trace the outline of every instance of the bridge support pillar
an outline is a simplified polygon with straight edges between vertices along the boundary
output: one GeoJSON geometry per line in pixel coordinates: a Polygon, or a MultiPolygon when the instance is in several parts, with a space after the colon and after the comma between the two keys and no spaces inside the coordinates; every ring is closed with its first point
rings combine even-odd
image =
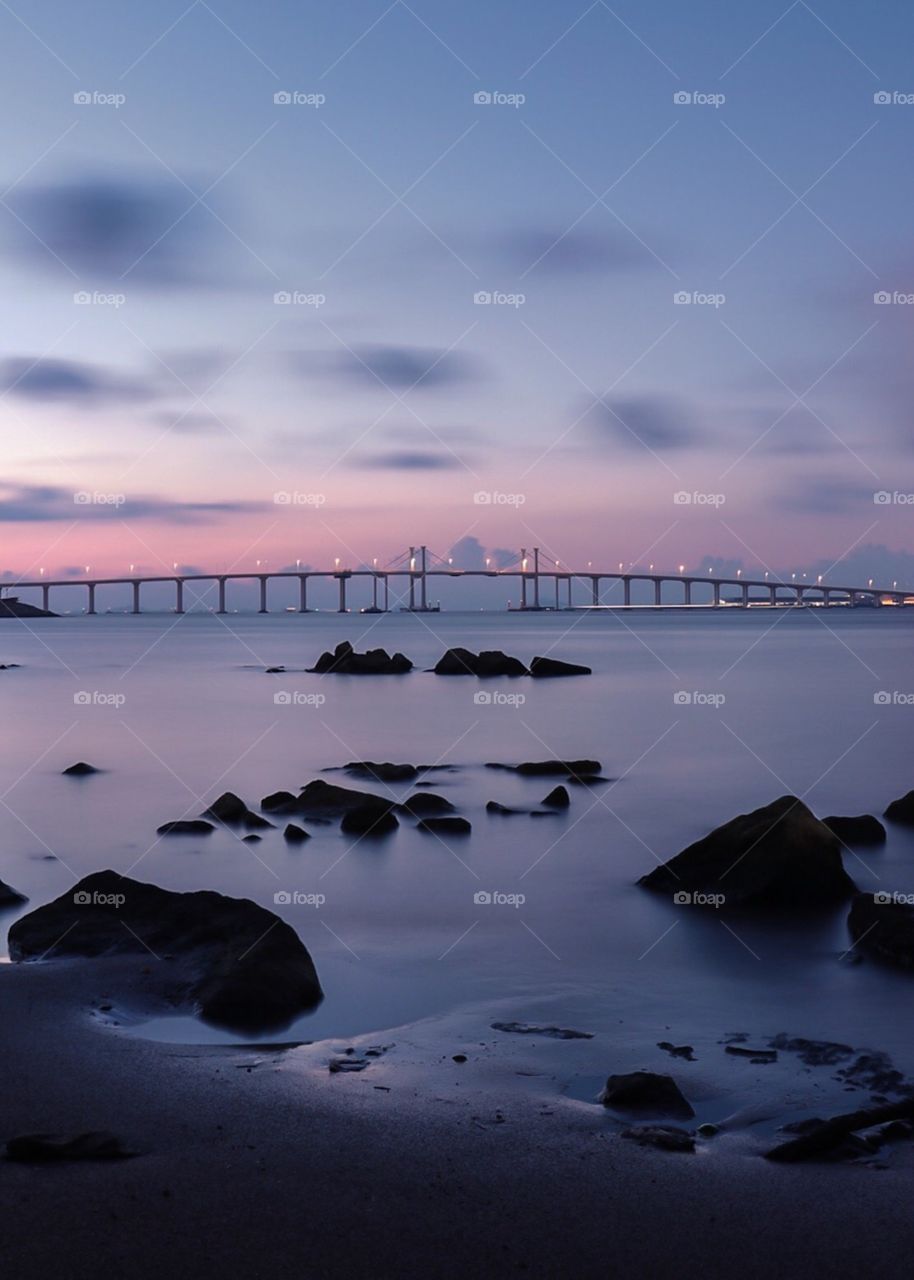
{"type": "MultiPolygon", "coordinates": [[[[339,579],[339,604],[338,611],[342,613],[347,612],[346,597],[346,580],[344,576],[340,574],[339,579]]],[[[411,589],[412,587],[412,578],[411,580],[411,589]]]]}
{"type": "Polygon", "coordinates": [[[769,603],[771,606],[775,606],[777,602],[777,588],[772,585],[769,589],[769,603]]]}
{"type": "Polygon", "coordinates": [[[299,580],[299,612],[304,613],[308,611],[307,606],[307,579],[306,575],[300,575],[299,580]]]}
{"type": "Polygon", "coordinates": [[[692,583],[690,580],[685,582],[684,587],[684,603],[687,605],[691,605],[692,601],[692,583]]]}
{"type": "Polygon", "coordinates": [[[521,572],[520,579],[520,589],[521,595],[520,606],[521,610],[525,610],[527,607],[527,578],[525,573],[521,572]]]}
{"type": "Polygon", "coordinates": [[[623,580],[623,603],[625,607],[631,606],[631,582],[630,578],[626,577],[623,580]]]}
{"type": "MultiPolygon", "coordinates": [[[[596,575],[591,578],[592,592],[592,603],[594,607],[598,606],[600,601],[599,579],[596,575]]],[[[570,578],[569,580],[569,604],[570,602],[570,578]]]]}
{"type": "Polygon", "coordinates": [[[662,582],[659,578],[654,580],[654,604],[656,608],[662,605],[662,582]]]}
{"type": "Polygon", "coordinates": [[[829,607],[831,603],[831,595],[830,591],[826,590],[823,593],[823,602],[825,607],[829,607]]]}
{"type": "Polygon", "coordinates": [[[745,582],[742,586],[742,607],[747,608],[749,607],[749,585],[745,582]]]}
{"type": "Polygon", "coordinates": [[[267,576],[261,576],[259,580],[259,613],[264,614],[268,612],[267,603],[267,576]]]}
{"type": "Polygon", "coordinates": [[[49,586],[46,584],[42,584],[42,608],[47,612],[49,608],[49,586]]]}
{"type": "Polygon", "coordinates": [[[715,582],[713,585],[713,607],[721,607],[721,586],[719,582],[715,582]]]}
{"type": "Polygon", "coordinates": [[[96,614],[95,597],[95,583],[88,583],[88,603],[87,614],[92,615],[96,614]]]}
{"type": "Polygon", "coordinates": [[[384,574],[384,608],[385,612],[389,611],[389,575],[384,574]]]}
{"type": "Polygon", "coordinates": [[[140,583],[138,580],[134,580],[132,584],[132,594],[133,600],[132,607],[132,611],[135,615],[140,613],[140,583]]]}
{"type": "Polygon", "coordinates": [[[221,615],[226,613],[226,580],[223,576],[217,580],[218,590],[218,596],[217,613],[221,615]]]}
{"type": "Polygon", "coordinates": [[[795,603],[798,607],[803,604],[803,587],[795,587],[796,598],[795,603]]]}
{"type": "Polygon", "coordinates": [[[185,612],[184,607],[183,590],[184,584],[182,579],[175,579],[176,593],[176,605],[175,610],[176,614],[182,614],[185,612]]]}

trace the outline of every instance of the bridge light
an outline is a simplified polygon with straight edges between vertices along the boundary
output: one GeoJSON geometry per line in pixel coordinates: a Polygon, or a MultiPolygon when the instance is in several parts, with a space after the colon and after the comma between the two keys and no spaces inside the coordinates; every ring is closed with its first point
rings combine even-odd
{"type": "Polygon", "coordinates": [[[653,572],[654,568],[654,566],[652,562],[649,566],[649,572],[653,572]]]}
{"type": "Polygon", "coordinates": [[[868,581],[868,586],[871,587],[873,586],[873,581],[874,581],[871,577],[868,581]]]}
{"type": "Polygon", "coordinates": [[[90,570],[90,566],[86,564],[85,569],[86,574],[89,574],[90,570]]]}
{"type": "Polygon", "coordinates": [[[679,573],[681,576],[684,572],[685,566],[681,564],[679,566],[679,573]]]}
{"type": "Polygon", "coordinates": [[[526,572],[528,562],[526,557],[524,557],[521,563],[522,572],[526,572]]]}
{"type": "Polygon", "coordinates": [[[335,566],[338,570],[340,564],[340,560],[339,557],[335,557],[335,566]]]}
{"type": "Polygon", "coordinates": [[[741,575],[741,569],[738,569],[736,572],[736,576],[739,578],[741,575]]]}
{"type": "Polygon", "coordinates": [[[296,561],[296,565],[297,569],[300,569],[301,565],[301,559],[297,557],[296,561]]]}

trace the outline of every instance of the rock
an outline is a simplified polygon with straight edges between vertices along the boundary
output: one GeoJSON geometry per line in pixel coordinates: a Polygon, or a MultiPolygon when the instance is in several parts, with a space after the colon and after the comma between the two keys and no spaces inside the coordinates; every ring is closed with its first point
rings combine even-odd
{"type": "Polygon", "coordinates": [[[461,1064],[466,1063],[467,1059],[467,1055],[459,1053],[452,1056],[452,1060],[456,1063],[461,1064]]]}
{"type": "Polygon", "coordinates": [[[98,768],[84,761],[80,761],[63,770],[63,776],[82,777],[89,776],[101,772],[98,768]]]}
{"type": "Polygon", "coordinates": [[[531,661],[529,674],[533,677],[554,677],[587,675],[592,674],[591,668],[581,665],[573,664],[546,657],[537,656],[531,661]]]}
{"type": "Polygon", "coordinates": [[[511,808],[495,801],[488,801],[486,805],[486,812],[506,816],[523,815],[526,811],[511,808]]]}
{"type": "Polygon", "coordinates": [[[851,817],[831,816],[824,818],[823,822],[839,839],[843,844],[864,847],[883,845],[887,838],[885,828],[877,818],[871,815],[860,815],[851,817]]]}
{"type": "Polygon", "coordinates": [[[26,896],[17,891],[0,879],[0,907],[11,906],[27,901],[26,896]]]}
{"type": "Polygon", "coordinates": [[[815,1066],[835,1065],[853,1056],[854,1050],[852,1046],[837,1042],[815,1041],[798,1037],[791,1037],[786,1033],[779,1033],[769,1041],[770,1047],[797,1054],[804,1065],[815,1066]]]}
{"type": "Polygon", "coordinates": [[[293,823],[288,823],[284,829],[283,834],[285,840],[291,844],[301,844],[311,838],[309,833],[301,827],[293,823]]]}
{"type": "Polygon", "coordinates": [[[286,669],[284,665],[278,665],[276,666],[272,666],[265,669],[265,673],[270,674],[274,674],[285,673],[286,669]]]}
{"type": "Polygon", "coordinates": [[[216,830],[212,824],[204,820],[177,820],[163,824],[157,828],[157,835],[207,835],[216,830]]]}
{"type": "Polygon", "coordinates": [[[421,772],[425,771],[422,767],[409,764],[398,764],[387,762],[358,761],[349,763],[341,767],[347,772],[354,776],[368,777],[385,782],[391,782],[410,781],[418,777],[421,772]]]}
{"type": "Polygon", "coordinates": [[[297,808],[297,797],[288,791],[279,791],[266,796],[261,800],[260,807],[267,812],[281,813],[294,812],[297,808]]]}
{"type": "Polygon", "coordinates": [[[491,1024],[492,1029],[516,1034],[544,1036],[544,1037],[564,1040],[583,1039],[592,1039],[594,1034],[550,1026],[539,1026],[517,1022],[495,1022],[491,1024]]]}
{"type": "Polygon", "coordinates": [[[312,814],[334,817],[340,816],[353,809],[370,805],[389,809],[392,802],[386,798],[377,794],[334,785],[318,778],[303,788],[295,802],[295,810],[306,817],[312,814]]]}
{"type": "Polygon", "coordinates": [[[203,818],[213,818],[228,825],[243,825],[250,829],[270,829],[274,825],[261,816],[249,810],[245,802],[232,792],[225,792],[202,814],[203,818]]]}
{"type": "Polygon", "coordinates": [[[789,794],[748,814],[738,816],[642,877],[638,883],[648,888],[673,895],[687,892],[698,905],[738,907],[812,907],[846,899],[854,892],[854,883],[843,868],[839,838],[814,816],[803,802],[789,794]]]}
{"type": "Polygon", "coordinates": [[[446,798],[431,792],[413,794],[398,807],[418,818],[446,814],[455,812],[455,806],[446,798]]]}
{"type": "Polygon", "coordinates": [[[753,1064],[763,1065],[776,1062],[778,1058],[777,1050],[772,1048],[755,1049],[740,1045],[731,1044],[725,1047],[725,1053],[734,1056],[746,1058],[753,1064]]]}
{"type": "Polygon", "coordinates": [[[658,1042],[657,1047],[668,1053],[671,1057],[681,1058],[687,1061],[695,1061],[694,1048],[690,1045],[677,1046],[672,1043],[667,1041],[658,1042]]]}
{"type": "Polygon", "coordinates": [[[590,775],[600,774],[603,768],[599,761],[588,760],[561,761],[557,759],[537,762],[526,762],[516,765],[511,765],[491,762],[486,764],[487,768],[506,770],[516,772],[524,776],[568,776],[570,780],[581,779],[588,779],[590,775]]]}
{"type": "Polygon", "coordinates": [[[412,670],[413,663],[401,653],[395,653],[392,657],[383,649],[374,649],[362,654],[356,653],[349,641],[343,641],[332,653],[324,652],[310,671],[321,674],[353,674],[357,675],[404,674],[412,670]]]}
{"type": "Polygon", "coordinates": [[[108,869],[83,878],[73,889],[16,921],[9,931],[9,954],[14,961],[72,956],[95,957],[117,954],[135,954],[150,962],[153,956],[168,956],[159,971],[175,998],[193,1003],[204,1020],[233,1030],[254,1033],[281,1027],[318,1004],[323,996],[311,956],[293,929],[272,912],[246,899],[235,899],[213,891],[175,892],[123,877],[108,869]]]}
{"type": "Polygon", "coordinates": [[[885,811],[884,816],[895,823],[906,825],[914,825],[914,789],[902,797],[891,802],[885,811]]]}
{"type": "Polygon", "coordinates": [[[364,837],[380,837],[391,833],[400,826],[390,804],[366,804],[349,809],[342,817],[341,826],[342,831],[348,834],[354,834],[364,837]]]}
{"type": "Polygon", "coordinates": [[[673,1126],[653,1126],[633,1126],[623,1130],[621,1136],[645,1146],[652,1146],[666,1151],[690,1153],[695,1151],[695,1140],[686,1130],[673,1126]]]}
{"type": "Polygon", "coordinates": [[[443,817],[430,817],[418,822],[417,829],[428,833],[458,835],[470,835],[472,830],[471,824],[466,818],[450,816],[443,817]]]}
{"type": "Polygon", "coordinates": [[[249,844],[258,843],[262,841],[262,837],[256,834],[251,833],[242,837],[242,842],[249,844]]]}
{"type": "Polygon", "coordinates": [[[69,1136],[56,1134],[35,1134],[23,1135],[9,1139],[6,1144],[5,1155],[7,1160],[23,1163],[45,1163],[72,1160],[93,1160],[129,1158],[140,1153],[126,1147],[121,1139],[115,1135],[102,1131],[94,1131],[69,1136]]]}
{"type": "Polygon", "coordinates": [[[6,617],[23,618],[54,617],[59,616],[52,612],[21,601],[17,597],[7,596],[0,599],[0,618],[6,617]]]}
{"type": "Polygon", "coordinates": [[[848,919],[848,927],[855,944],[876,960],[897,968],[914,969],[914,907],[894,900],[890,894],[859,893],[854,897],[848,919]],[[879,899],[890,898],[888,902],[879,899]]]}
{"type": "Polygon", "coordinates": [[[561,785],[557,785],[541,802],[541,804],[555,808],[568,808],[570,805],[570,798],[567,789],[561,785]]]}
{"type": "Polygon", "coordinates": [[[603,1105],[615,1109],[647,1112],[651,1114],[685,1118],[694,1116],[694,1111],[671,1076],[645,1071],[636,1071],[628,1073],[609,1076],[605,1087],[600,1096],[603,1105]]]}
{"type": "Polygon", "coordinates": [[[499,676],[507,676],[514,677],[528,675],[527,668],[517,659],[509,656],[498,650],[483,651],[478,654],[461,647],[448,649],[432,670],[438,675],[471,675],[484,678],[499,676]]]}

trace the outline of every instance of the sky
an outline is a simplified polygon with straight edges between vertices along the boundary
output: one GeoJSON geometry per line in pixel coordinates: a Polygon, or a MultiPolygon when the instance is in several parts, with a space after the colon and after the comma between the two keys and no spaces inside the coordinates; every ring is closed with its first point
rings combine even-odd
{"type": "Polygon", "coordinates": [[[569,0],[351,0],[335,6],[288,0],[163,0],[149,7],[103,0],[14,0],[0,8],[0,101],[7,124],[0,164],[0,517],[5,578],[134,572],[389,564],[413,543],[460,564],[511,563],[523,546],[572,567],[645,565],[849,572],[914,586],[912,434],[914,267],[911,239],[914,9],[898,0],[757,3],[569,0]]]}

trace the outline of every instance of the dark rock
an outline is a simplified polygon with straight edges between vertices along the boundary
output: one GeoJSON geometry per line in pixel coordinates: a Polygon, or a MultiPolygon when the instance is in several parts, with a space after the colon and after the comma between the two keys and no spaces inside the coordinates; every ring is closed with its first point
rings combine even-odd
{"type": "Polygon", "coordinates": [[[438,834],[467,835],[471,834],[472,829],[471,824],[466,818],[450,816],[443,817],[430,817],[418,822],[417,829],[421,831],[438,834]]]}
{"type": "Polygon", "coordinates": [[[855,944],[874,959],[897,968],[914,969],[914,907],[903,902],[895,901],[892,895],[859,893],[854,898],[848,918],[848,927],[855,944]],[[890,898],[888,902],[879,899],[890,898]]]}
{"type": "Polygon", "coordinates": [[[21,664],[17,663],[0,663],[0,670],[18,669],[21,664]]]}
{"type": "Polygon", "coordinates": [[[14,889],[0,879],[0,907],[15,905],[27,901],[27,897],[14,889]]]}
{"type": "Polygon", "coordinates": [[[487,768],[507,770],[526,776],[568,776],[570,780],[580,779],[587,780],[592,775],[601,773],[602,767],[599,762],[591,760],[577,760],[571,761],[550,760],[537,762],[525,762],[517,765],[513,765],[491,762],[486,764],[487,768]]]}
{"type": "Polygon", "coordinates": [[[259,807],[268,812],[281,813],[295,812],[297,808],[297,797],[288,791],[278,791],[263,798],[259,807]]]}
{"type": "Polygon", "coordinates": [[[383,649],[374,649],[362,654],[356,653],[351,644],[344,640],[332,653],[326,652],[322,654],[315,665],[310,671],[321,674],[348,674],[359,675],[404,674],[412,670],[413,663],[401,653],[395,653],[392,657],[383,649]]]}
{"type": "Polygon", "coordinates": [[[444,797],[430,792],[413,794],[403,802],[399,807],[418,818],[446,814],[455,812],[455,806],[444,797]]]}
{"type": "Polygon", "coordinates": [[[233,793],[225,792],[202,814],[203,818],[212,818],[229,825],[243,825],[249,829],[270,829],[274,825],[261,816],[248,809],[247,804],[233,793]]]}
{"type": "Polygon", "coordinates": [[[348,810],[342,817],[341,828],[344,833],[372,837],[380,837],[391,833],[399,827],[399,823],[389,804],[372,803],[359,806],[348,810]]]}
{"type": "Polygon", "coordinates": [[[694,1111],[671,1076],[644,1071],[637,1071],[628,1073],[609,1076],[600,1098],[603,1105],[614,1109],[646,1112],[655,1115],[662,1115],[685,1118],[694,1116],[694,1111]]]}
{"type": "Polygon", "coordinates": [[[168,822],[157,828],[157,835],[207,835],[216,829],[210,822],[199,820],[179,820],[168,822]]]}
{"type": "Polygon", "coordinates": [[[885,843],[887,838],[885,828],[877,818],[871,815],[860,815],[851,817],[831,816],[824,818],[823,822],[839,839],[843,844],[864,847],[878,846],[885,843]]]}
{"type": "Polygon", "coordinates": [[[621,1136],[645,1146],[652,1146],[661,1150],[675,1152],[690,1153],[695,1151],[695,1140],[686,1130],[673,1126],[632,1126],[622,1131],[621,1136]]]}
{"type": "Polygon", "coordinates": [[[293,823],[288,823],[282,833],[286,841],[291,844],[301,844],[311,838],[309,833],[301,827],[293,823]]]}
{"type": "Polygon", "coordinates": [[[96,1131],[67,1136],[56,1134],[32,1134],[15,1137],[7,1140],[5,1154],[7,1160],[23,1163],[46,1163],[59,1161],[116,1159],[129,1158],[140,1153],[126,1147],[118,1136],[102,1131],[96,1131]]]}
{"type": "Polygon", "coordinates": [[[505,816],[520,815],[526,813],[527,811],[511,808],[495,801],[488,801],[486,805],[486,812],[505,816]]]}
{"type": "Polygon", "coordinates": [[[516,1034],[535,1035],[561,1040],[588,1039],[594,1038],[592,1033],[586,1033],[570,1029],[565,1029],[552,1026],[539,1026],[517,1022],[495,1022],[491,1024],[493,1029],[516,1034]]]}
{"type": "Polygon", "coordinates": [[[749,1059],[752,1064],[769,1064],[777,1061],[778,1054],[776,1049],[769,1048],[756,1049],[740,1045],[729,1045],[725,1047],[725,1052],[730,1055],[749,1059]]]}
{"type": "Polygon", "coordinates": [[[592,674],[591,668],[581,665],[573,664],[546,657],[533,657],[530,667],[530,676],[535,677],[554,677],[587,675],[592,674]]]}
{"type": "Polygon", "coordinates": [[[663,1050],[673,1057],[691,1061],[695,1061],[694,1048],[689,1045],[677,1046],[669,1041],[659,1042],[657,1047],[663,1050]]]}
{"type": "Polygon", "coordinates": [[[914,789],[902,797],[891,802],[885,811],[884,816],[895,823],[906,825],[914,825],[914,789]]]}
{"type": "Polygon", "coordinates": [[[644,887],[671,894],[690,893],[694,899],[723,897],[723,904],[730,907],[810,907],[847,899],[854,891],[854,883],[843,868],[839,838],[817,819],[802,801],[792,796],[783,796],[769,805],[731,820],[638,880],[644,887]]]}
{"type": "Polygon", "coordinates": [[[835,1065],[853,1056],[854,1050],[851,1046],[837,1042],[815,1041],[798,1037],[791,1037],[786,1033],[780,1033],[769,1041],[770,1047],[780,1050],[795,1053],[805,1065],[814,1066],[835,1065]]]}
{"type": "Polygon", "coordinates": [[[80,761],[72,765],[62,771],[64,776],[80,777],[89,776],[101,772],[98,768],[84,761],[80,761]]]}
{"type": "Polygon", "coordinates": [[[438,675],[471,675],[483,678],[502,676],[514,677],[528,675],[527,668],[517,659],[509,656],[498,650],[483,651],[478,654],[461,647],[448,649],[432,670],[438,675]]]}
{"type": "Polygon", "coordinates": [[[567,789],[562,785],[557,785],[541,802],[541,804],[555,808],[568,808],[570,805],[570,798],[567,789]]]}
{"type": "Polygon", "coordinates": [[[456,1063],[461,1064],[466,1063],[467,1059],[467,1055],[459,1053],[452,1056],[452,1060],[456,1063]]]}
{"type": "Polygon", "coordinates": [[[262,841],[262,837],[256,834],[251,833],[242,837],[242,842],[249,844],[258,843],[262,841]]]}
{"type": "Polygon", "coordinates": [[[274,674],[285,673],[286,669],[282,664],[277,666],[272,666],[265,669],[266,674],[274,674]]]}
{"type": "Polygon", "coordinates": [[[53,612],[22,602],[16,597],[7,596],[0,599],[0,618],[7,617],[21,618],[58,617],[53,612]]]}
{"type": "Polygon", "coordinates": [[[421,767],[410,764],[399,764],[387,762],[357,761],[349,763],[342,767],[346,772],[354,776],[368,777],[385,782],[392,782],[411,781],[424,771],[421,767]]]}
{"type": "Polygon", "coordinates": [[[293,929],[272,912],[246,899],[236,899],[211,891],[178,893],[127,878],[109,870],[88,875],[64,895],[17,920],[9,931],[9,951],[13,961],[71,956],[94,957],[116,954],[136,954],[148,961],[154,956],[168,956],[160,972],[173,987],[177,999],[193,1001],[204,1020],[235,1030],[256,1033],[285,1025],[298,1015],[315,1007],[323,996],[311,957],[293,929]]]}
{"type": "Polygon", "coordinates": [[[391,801],[376,794],[330,784],[321,779],[316,779],[304,787],[295,802],[295,811],[305,816],[311,815],[336,817],[342,815],[352,809],[371,805],[387,809],[391,808],[391,801]]]}

